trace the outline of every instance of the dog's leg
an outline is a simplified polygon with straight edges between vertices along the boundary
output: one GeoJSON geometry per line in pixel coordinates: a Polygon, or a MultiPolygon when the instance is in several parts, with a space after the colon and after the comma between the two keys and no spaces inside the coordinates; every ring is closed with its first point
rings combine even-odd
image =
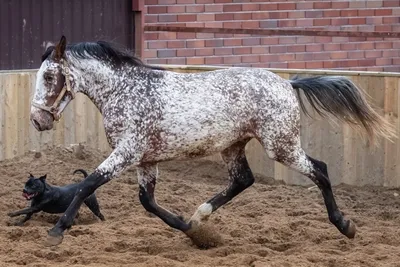
{"type": "Polygon", "coordinates": [[[30,213],[32,214],[40,211],[40,209],[38,209],[35,207],[28,207],[30,208],[26,208],[15,212],[11,212],[7,214],[10,217],[14,217],[25,214],[30,214],[30,213]]]}
{"type": "Polygon", "coordinates": [[[15,223],[13,224],[16,226],[21,226],[32,217],[33,213],[28,213],[22,220],[18,221],[15,223]]]}
{"type": "Polygon", "coordinates": [[[100,220],[105,221],[105,219],[103,215],[100,211],[99,205],[95,195],[95,193],[94,193],[88,197],[84,202],[89,209],[97,216],[100,220]]]}

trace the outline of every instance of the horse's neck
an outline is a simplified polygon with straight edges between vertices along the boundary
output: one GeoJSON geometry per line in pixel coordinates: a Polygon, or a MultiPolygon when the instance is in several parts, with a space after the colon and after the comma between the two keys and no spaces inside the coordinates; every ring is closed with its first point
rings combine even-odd
{"type": "Polygon", "coordinates": [[[115,89],[110,83],[113,79],[115,75],[115,71],[104,65],[98,62],[97,63],[92,60],[82,60],[73,67],[74,79],[76,79],[76,92],[80,92],[86,95],[101,112],[106,104],[112,91],[115,89]]]}

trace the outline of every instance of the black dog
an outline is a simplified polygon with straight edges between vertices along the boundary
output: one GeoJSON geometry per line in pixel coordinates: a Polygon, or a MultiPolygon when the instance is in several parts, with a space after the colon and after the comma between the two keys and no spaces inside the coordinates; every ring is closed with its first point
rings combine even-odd
{"type": "MultiPolygon", "coordinates": [[[[31,173],[30,176],[24,187],[22,196],[31,201],[31,207],[7,214],[8,216],[13,217],[25,214],[27,215],[20,221],[15,224],[18,225],[22,225],[31,218],[33,214],[41,211],[53,214],[64,213],[72,201],[80,183],[71,184],[63,187],[51,186],[46,181],[46,175],[36,179],[31,173]]],[[[100,210],[95,194],[93,192],[84,202],[87,206],[100,220],[104,221],[105,219],[100,210]]],[[[79,169],[74,171],[74,174],[81,172],[85,177],[88,175],[86,171],[79,169]]]]}

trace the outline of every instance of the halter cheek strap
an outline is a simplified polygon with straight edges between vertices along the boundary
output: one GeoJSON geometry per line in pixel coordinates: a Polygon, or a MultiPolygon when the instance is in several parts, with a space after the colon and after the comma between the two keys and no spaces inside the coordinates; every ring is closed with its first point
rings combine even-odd
{"type": "Polygon", "coordinates": [[[59,121],[60,117],[61,119],[61,114],[58,114],[59,110],[59,105],[62,99],[65,95],[68,92],[73,100],[75,97],[75,93],[72,91],[69,78],[70,70],[65,60],[63,59],[60,60],[62,73],[63,74],[65,79],[65,83],[61,91],[52,105],[53,106],[47,107],[49,106],[39,104],[32,101],[32,106],[46,111],[52,114],[53,117],[55,121],[59,121]]]}

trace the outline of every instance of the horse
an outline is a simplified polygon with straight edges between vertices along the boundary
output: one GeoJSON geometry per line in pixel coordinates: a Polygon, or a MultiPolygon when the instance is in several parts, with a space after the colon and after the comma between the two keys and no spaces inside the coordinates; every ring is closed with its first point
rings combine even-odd
{"type": "Polygon", "coordinates": [[[355,237],[356,227],[352,220],[345,217],[339,209],[333,194],[326,163],[310,156],[302,149],[300,139],[300,110],[307,111],[304,96],[315,111],[325,117],[336,119],[353,127],[372,144],[377,136],[391,140],[395,135],[393,126],[375,111],[365,92],[344,76],[297,77],[285,80],[273,72],[259,68],[235,67],[199,73],[180,73],[148,65],[126,49],[105,41],[68,43],[63,35],[57,44],[48,48],[42,56],[42,63],[37,73],[35,89],[31,104],[30,121],[38,131],[50,130],[77,93],[83,93],[92,101],[102,115],[106,137],[112,150],[108,157],[88,176],[81,182],[72,202],[61,218],[48,232],[46,241],[49,246],[62,244],[65,230],[70,228],[80,206],[96,189],[118,176],[129,166],[134,166],[137,171],[140,201],[145,210],[155,215],[171,227],[180,230],[199,247],[208,247],[216,244],[204,240],[204,233],[198,232],[206,223],[211,214],[248,188],[255,182],[245,154],[245,146],[253,137],[261,144],[269,158],[281,163],[311,179],[320,190],[326,207],[329,221],[345,236],[351,239],[355,237]],[[219,152],[227,168],[229,178],[227,187],[199,206],[189,220],[169,211],[155,201],[155,188],[158,175],[158,163],[166,161],[191,159],[211,155],[219,152]]]}

